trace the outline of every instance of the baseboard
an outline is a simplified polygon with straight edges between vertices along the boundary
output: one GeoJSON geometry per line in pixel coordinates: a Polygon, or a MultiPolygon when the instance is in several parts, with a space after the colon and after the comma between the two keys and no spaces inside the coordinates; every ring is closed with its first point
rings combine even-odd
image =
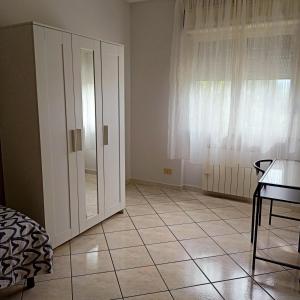
{"type": "Polygon", "coordinates": [[[223,198],[236,201],[239,201],[243,202],[252,203],[252,199],[250,198],[239,196],[227,194],[219,193],[217,192],[203,191],[203,194],[220,198],[223,198]]]}

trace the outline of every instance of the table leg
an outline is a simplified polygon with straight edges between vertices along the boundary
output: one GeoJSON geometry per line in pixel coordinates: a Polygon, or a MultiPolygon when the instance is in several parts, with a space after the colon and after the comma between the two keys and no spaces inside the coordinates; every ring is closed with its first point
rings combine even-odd
{"type": "Polygon", "coordinates": [[[262,206],[259,206],[259,216],[258,225],[261,226],[261,216],[262,210],[262,206]]]}
{"type": "Polygon", "coordinates": [[[256,207],[256,190],[253,195],[252,213],[251,228],[251,243],[253,243],[254,231],[255,216],[255,212],[257,208],[256,207]]]}
{"type": "Polygon", "coordinates": [[[256,206],[256,215],[255,222],[254,239],[253,253],[252,268],[253,272],[255,269],[256,250],[257,246],[258,230],[258,226],[260,214],[262,198],[261,200],[260,195],[258,195],[256,206]]]}
{"type": "Polygon", "coordinates": [[[270,204],[269,219],[269,225],[271,225],[272,212],[273,206],[273,200],[271,200],[270,204]]]}

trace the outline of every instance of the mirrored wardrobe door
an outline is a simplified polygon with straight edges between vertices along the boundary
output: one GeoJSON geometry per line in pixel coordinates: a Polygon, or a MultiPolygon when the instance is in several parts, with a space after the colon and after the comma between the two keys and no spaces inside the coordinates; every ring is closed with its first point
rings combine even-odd
{"type": "Polygon", "coordinates": [[[73,139],[74,149],[77,153],[78,175],[79,213],[79,222],[81,232],[91,227],[103,219],[104,213],[103,161],[102,114],[101,70],[100,49],[100,42],[79,36],[72,35],[74,79],[76,128],[73,134],[73,139]]]}

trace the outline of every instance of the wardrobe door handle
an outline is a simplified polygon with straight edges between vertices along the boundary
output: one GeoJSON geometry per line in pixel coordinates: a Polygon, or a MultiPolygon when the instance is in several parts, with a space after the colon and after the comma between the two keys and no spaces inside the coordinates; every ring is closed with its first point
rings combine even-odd
{"type": "Polygon", "coordinates": [[[82,149],[82,129],[76,129],[77,133],[77,151],[82,151],[83,147],[82,149]]]}
{"type": "Polygon", "coordinates": [[[72,130],[71,131],[72,148],[72,150],[73,152],[82,151],[82,130],[80,129],[74,129],[72,130]]]}
{"type": "Polygon", "coordinates": [[[74,130],[71,130],[71,138],[72,152],[76,152],[76,139],[77,141],[76,133],[76,129],[72,129],[74,130]]]}
{"type": "Polygon", "coordinates": [[[108,145],[108,126],[106,125],[104,125],[103,130],[103,143],[104,145],[108,145]]]}

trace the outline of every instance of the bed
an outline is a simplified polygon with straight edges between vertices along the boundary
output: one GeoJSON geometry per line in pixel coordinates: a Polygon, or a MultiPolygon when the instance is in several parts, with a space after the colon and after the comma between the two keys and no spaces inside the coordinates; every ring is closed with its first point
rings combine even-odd
{"type": "Polygon", "coordinates": [[[36,222],[25,215],[13,209],[2,206],[0,206],[0,289],[11,286],[23,280],[26,280],[28,289],[34,286],[34,277],[40,274],[52,273],[52,261],[53,253],[51,245],[49,241],[49,237],[44,228],[36,222]]]}

